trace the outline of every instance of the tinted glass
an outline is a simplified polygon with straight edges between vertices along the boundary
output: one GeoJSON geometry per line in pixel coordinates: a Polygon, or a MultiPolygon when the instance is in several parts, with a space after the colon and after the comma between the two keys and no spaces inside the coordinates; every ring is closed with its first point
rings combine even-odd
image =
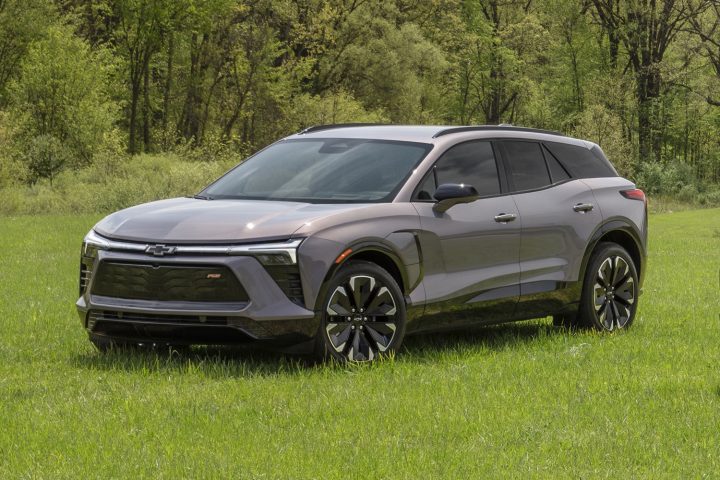
{"type": "Polygon", "coordinates": [[[313,139],[309,140],[289,140],[277,143],[260,152],[237,167],[205,190],[202,194],[214,198],[279,200],[309,202],[342,203],[353,203],[389,201],[432,146],[426,144],[356,139],[313,139]]]}
{"type": "Polygon", "coordinates": [[[425,178],[422,183],[417,193],[415,199],[423,201],[433,201],[434,194],[436,189],[436,186],[433,172],[431,171],[425,178]]]}
{"type": "Polygon", "coordinates": [[[574,178],[588,178],[618,176],[613,168],[605,158],[594,155],[589,149],[579,146],[560,143],[546,142],[545,145],[574,178]]]}
{"type": "Polygon", "coordinates": [[[544,150],[545,157],[551,177],[552,183],[557,183],[570,178],[568,174],[562,166],[554,156],[546,149],[544,150]]]}
{"type": "MultiPolygon", "coordinates": [[[[495,159],[490,142],[483,141],[479,142],[467,142],[453,147],[444,154],[436,164],[435,168],[438,185],[450,183],[471,185],[476,188],[481,196],[495,195],[500,193],[499,181],[495,159]]],[[[431,193],[434,194],[434,187],[431,193]]]]}
{"type": "Polygon", "coordinates": [[[502,142],[506,156],[505,157],[509,167],[511,179],[515,191],[529,190],[544,187],[551,183],[549,175],[542,152],[540,144],[532,142],[510,141],[502,142]]]}

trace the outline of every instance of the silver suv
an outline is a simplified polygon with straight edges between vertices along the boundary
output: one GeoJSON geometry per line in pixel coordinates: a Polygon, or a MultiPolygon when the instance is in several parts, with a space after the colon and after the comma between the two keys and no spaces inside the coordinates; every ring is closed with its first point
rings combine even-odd
{"type": "Polygon", "coordinates": [[[102,351],[114,345],[159,344],[213,344],[255,341],[287,350],[352,361],[366,361],[397,350],[406,334],[552,316],[557,324],[609,331],[628,327],[632,323],[646,265],[647,217],[644,193],[617,173],[597,145],[551,132],[507,126],[452,127],[359,125],[315,126],[276,142],[245,161],[192,198],[175,198],[136,206],[107,216],[88,233],[82,247],[78,312],[92,342],[102,351]]]}

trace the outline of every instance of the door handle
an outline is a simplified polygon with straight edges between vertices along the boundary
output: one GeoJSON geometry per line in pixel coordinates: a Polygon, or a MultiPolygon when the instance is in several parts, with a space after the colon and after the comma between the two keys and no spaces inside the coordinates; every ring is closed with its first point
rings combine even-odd
{"type": "Polygon", "coordinates": [[[502,213],[495,216],[494,220],[499,223],[507,223],[513,221],[518,217],[514,214],[510,214],[502,213]]]}
{"type": "Polygon", "coordinates": [[[587,203],[579,203],[575,205],[574,204],[573,209],[574,211],[580,213],[585,213],[593,210],[594,206],[593,204],[587,203]]]}

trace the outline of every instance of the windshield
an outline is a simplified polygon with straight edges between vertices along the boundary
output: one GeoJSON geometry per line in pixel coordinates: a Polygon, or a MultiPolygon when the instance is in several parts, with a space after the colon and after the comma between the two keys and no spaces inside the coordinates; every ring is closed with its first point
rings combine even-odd
{"type": "Polygon", "coordinates": [[[352,203],[381,202],[391,200],[414,169],[430,150],[432,145],[418,143],[357,139],[303,139],[282,141],[264,149],[229,172],[203,191],[201,195],[212,198],[253,199],[332,203],[352,203]]]}

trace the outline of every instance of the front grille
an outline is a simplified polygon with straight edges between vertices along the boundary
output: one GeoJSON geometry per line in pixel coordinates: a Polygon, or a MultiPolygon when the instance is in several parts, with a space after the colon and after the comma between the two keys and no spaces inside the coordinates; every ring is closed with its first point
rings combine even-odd
{"type": "Polygon", "coordinates": [[[226,267],[222,266],[124,263],[107,261],[100,264],[93,282],[92,294],[109,297],[138,300],[203,302],[248,302],[248,295],[234,274],[226,267]]]}
{"type": "Polygon", "coordinates": [[[303,292],[299,270],[297,265],[267,265],[265,267],[270,275],[289,299],[298,305],[304,305],[303,292]]]}
{"type": "Polygon", "coordinates": [[[227,325],[227,317],[221,316],[174,315],[137,313],[101,310],[91,310],[88,316],[88,328],[93,329],[98,322],[117,322],[140,323],[168,324],[179,325],[196,325],[223,326],[227,325]]]}

